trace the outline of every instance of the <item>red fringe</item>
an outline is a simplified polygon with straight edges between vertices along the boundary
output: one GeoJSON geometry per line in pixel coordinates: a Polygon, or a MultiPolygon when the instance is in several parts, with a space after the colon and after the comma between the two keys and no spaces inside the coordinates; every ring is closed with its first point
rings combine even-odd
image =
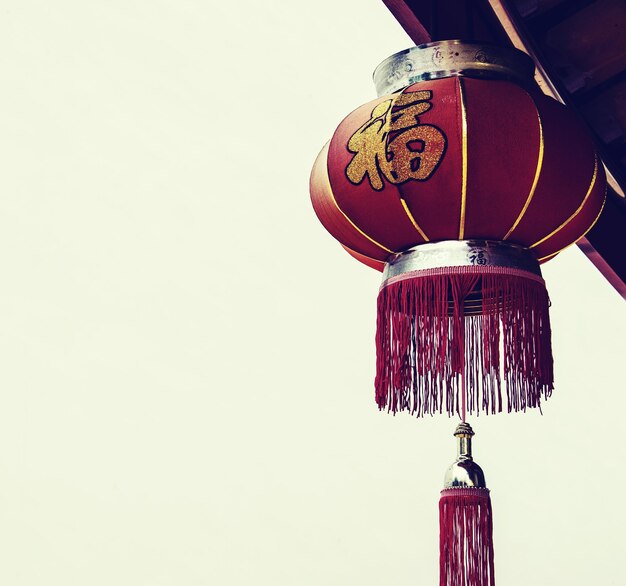
{"type": "Polygon", "coordinates": [[[494,586],[494,558],[492,532],[492,511],[489,490],[480,488],[453,488],[442,491],[439,505],[440,521],[440,586],[494,586]]]}
{"type": "Polygon", "coordinates": [[[541,399],[550,397],[553,386],[553,369],[548,308],[549,299],[542,279],[532,274],[498,267],[469,266],[425,272],[418,276],[396,279],[384,284],[379,294],[376,340],[377,351],[376,400],[379,407],[393,413],[406,410],[419,416],[445,411],[450,415],[460,414],[461,396],[461,374],[465,375],[468,413],[493,413],[502,411],[502,378],[505,384],[507,412],[540,407],[541,399]],[[465,303],[473,299],[481,313],[466,315],[465,303]]]}

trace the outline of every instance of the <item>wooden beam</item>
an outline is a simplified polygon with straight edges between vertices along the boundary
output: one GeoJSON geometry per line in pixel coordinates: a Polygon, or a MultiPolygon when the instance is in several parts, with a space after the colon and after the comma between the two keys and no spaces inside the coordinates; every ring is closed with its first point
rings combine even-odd
{"type": "MultiPolygon", "coordinates": [[[[534,58],[537,67],[536,80],[541,89],[547,94],[564,103],[569,102],[567,93],[560,85],[559,80],[549,70],[549,63],[539,56],[524,28],[523,20],[510,3],[502,0],[382,0],[416,45],[432,40],[457,39],[495,42],[512,45],[524,51],[534,58]]],[[[626,207],[620,196],[625,192],[610,171],[611,165],[605,163],[610,187],[605,208],[593,229],[577,244],[609,282],[626,299],[626,207]]]]}
{"type": "Polygon", "coordinates": [[[505,45],[510,43],[507,36],[498,25],[497,20],[491,11],[485,10],[486,0],[383,0],[383,2],[398,21],[416,45],[435,40],[457,39],[499,43],[505,45]]]}
{"type": "Polygon", "coordinates": [[[430,33],[421,22],[413,9],[409,7],[408,3],[402,0],[383,0],[383,2],[416,45],[427,43],[432,40],[430,33]]]}
{"type": "Polygon", "coordinates": [[[626,299],[626,214],[615,194],[608,193],[606,206],[597,222],[587,235],[577,243],[579,247],[602,274],[621,295],[626,299]]]}

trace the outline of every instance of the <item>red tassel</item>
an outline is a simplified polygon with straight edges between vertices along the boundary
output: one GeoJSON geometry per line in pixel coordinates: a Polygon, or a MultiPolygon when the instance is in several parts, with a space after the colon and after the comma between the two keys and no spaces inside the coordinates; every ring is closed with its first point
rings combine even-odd
{"type": "Polygon", "coordinates": [[[464,266],[416,271],[386,280],[379,293],[376,344],[377,349],[376,400],[379,408],[394,412],[406,410],[419,416],[447,411],[448,415],[460,414],[461,377],[467,381],[467,413],[496,413],[503,409],[502,386],[506,392],[506,408],[508,412],[540,407],[541,399],[550,397],[553,386],[552,357],[548,308],[549,302],[543,279],[525,271],[501,267],[464,266]]]}
{"type": "Polygon", "coordinates": [[[485,488],[451,488],[442,490],[439,506],[440,520],[440,586],[494,586],[494,558],[492,532],[492,513],[489,490],[485,488]]]}

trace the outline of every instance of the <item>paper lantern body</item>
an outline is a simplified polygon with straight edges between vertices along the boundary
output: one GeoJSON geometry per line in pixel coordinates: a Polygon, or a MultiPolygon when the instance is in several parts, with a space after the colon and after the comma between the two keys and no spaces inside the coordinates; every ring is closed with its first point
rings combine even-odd
{"type": "Polygon", "coordinates": [[[586,129],[564,106],[537,91],[529,91],[509,81],[452,77],[416,83],[393,95],[384,96],[357,109],[343,120],[315,163],[311,179],[312,202],[317,215],[328,231],[359,259],[379,269],[390,255],[423,243],[446,240],[487,239],[510,242],[530,248],[542,262],[582,237],[595,222],[603,206],[606,187],[604,173],[586,129]]]}

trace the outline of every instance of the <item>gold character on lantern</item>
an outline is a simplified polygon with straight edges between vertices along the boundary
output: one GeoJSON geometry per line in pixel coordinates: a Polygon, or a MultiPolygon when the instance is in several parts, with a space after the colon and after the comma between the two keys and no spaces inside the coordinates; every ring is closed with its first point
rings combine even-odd
{"type": "Polygon", "coordinates": [[[420,124],[419,116],[429,111],[432,107],[432,92],[427,90],[400,94],[396,97],[382,102],[373,109],[370,119],[354,133],[348,142],[348,149],[355,155],[346,168],[347,179],[354,184],[360,184],[367,175],[373,189],[379,191],[384,188],[383,178],[393,184],[400,184],[410,180],[426,181],[433,174],[443,157],[446,147],[446,138],[442,131],[434,125],[420,124]]]}

